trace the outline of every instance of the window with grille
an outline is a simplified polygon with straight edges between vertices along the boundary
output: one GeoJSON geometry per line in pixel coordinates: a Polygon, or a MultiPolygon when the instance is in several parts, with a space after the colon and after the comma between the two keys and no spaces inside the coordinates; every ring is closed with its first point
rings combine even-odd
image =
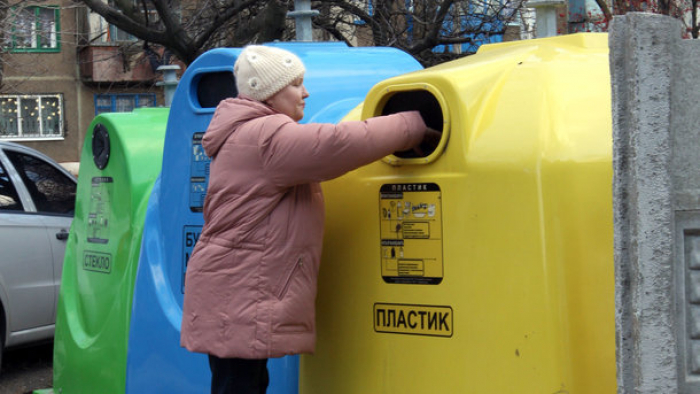
{"type": "Polygon", "coordinates": [[[156,96],[152,93],[144,93],[142,94],[101,94],[95,96],[95,115],[108,112],[130,112],[136,108],[147,107],[156,107],[156,96]]]}
{"type": "Polygon", "coordinates": [[[49,7],[44,7],[32,6],[23,8],[14,8],[11,12],[9,33],[5,42],[5,46],[14,52],[60,52],[60,18],[59,9],[53,6],[49,7]]]}
{"type": "Polygon", "coordinates": [[[45,95],[0,95],[0,139],[41,139],[64,138],[63,103],[62,94],[47,94],[45,95]]]}

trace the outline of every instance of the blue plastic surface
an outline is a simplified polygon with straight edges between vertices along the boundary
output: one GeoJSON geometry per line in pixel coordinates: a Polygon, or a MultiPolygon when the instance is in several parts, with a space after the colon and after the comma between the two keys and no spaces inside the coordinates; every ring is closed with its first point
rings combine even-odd
{"type": "MultiPolygon", "coordinates": [[[[177,393],[208,393],[210,374],[206,355],[189,353],[179,345],[184,279],[187,257],[192,250],[203,224],[201,209],[208,179],[209,159],[205,156],[199,143],[215,110],[216,103],[202,104],[207,96],[201,94],[203,84],[221,84],[222,79],[207,79],[215,75],[233,78],[233,66],[241,48],[213,49],[194,61],[181,78],[173,100],[167,126],[162,171],[154,186],[146,214],[141,252],[134,293],[127,363],[126,392],[134,394],[177,393]]],[[[407,54],[392,48],[351,48],[341,43],[275,43],[269,44],[290,50],[298,55],[306,65],[305,85],[310,94],[302,122],[322,122],[335,123],[364,100],[365,95],[374,84],[384,79],[420,69],[420,64],[407,54]]],[[[298,355],[269,360],[270,382],[268,393],[298,393],[298,355]]]]}

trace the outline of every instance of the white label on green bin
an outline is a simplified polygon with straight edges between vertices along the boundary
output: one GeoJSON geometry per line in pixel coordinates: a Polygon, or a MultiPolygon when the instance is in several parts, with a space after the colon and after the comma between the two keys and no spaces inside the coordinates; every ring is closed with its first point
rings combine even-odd
{"type": "Polygon", "coordinates": [[[112,177],[93,177],[91,183],[90,208],[88,215],[87,226],[87,241],[93,243],[106,244],[109,240],[110,208],[110,203],[114,185],[112,177]]]}
{"type": "Polygon", "coordinates": [[[183,250],[182,271],[182,275],[181,290],[184,295],[185,279],[185,275],[189,259],[202,231],[202,226],[190,225],[192,226],[184,226],[183,231],[183,250]]]}
{"type": "Polygon", "coordinates": [[[410,183],[408,184],[384,184],[380,189],[379,209],[380,215],[380,249],[381,273],[385,282],[404,284],[440,284],[443,277],[441,192],[438,185],[434,183],[410,183]]]}
{"type": "Polygon", "coordinates": [[[209,172],[211,159],[205,153],[202,144],[203,132],[198,132],[193,134],[192,141],[190,167],[190,192],[189,203],[191,212],[202,212],[208,184],[209,172]]]}

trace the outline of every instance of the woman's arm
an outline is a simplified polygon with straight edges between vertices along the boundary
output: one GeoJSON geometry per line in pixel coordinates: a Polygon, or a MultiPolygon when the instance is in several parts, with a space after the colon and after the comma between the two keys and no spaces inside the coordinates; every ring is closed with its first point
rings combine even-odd
{"type": "Polygon", "coordinates": [[[406,150],[419,145],[427,128],[418,111],[409,111],[360,121],[342,122],[338,124],[299,124],[290,120],[280,123],[281,117],[268,117],[262,129],[271,131],[263,134],[261,153],[265,171],[276,185],[283,187],[332,179],[359,167],[370,163],[396,151],[406,150]]]}

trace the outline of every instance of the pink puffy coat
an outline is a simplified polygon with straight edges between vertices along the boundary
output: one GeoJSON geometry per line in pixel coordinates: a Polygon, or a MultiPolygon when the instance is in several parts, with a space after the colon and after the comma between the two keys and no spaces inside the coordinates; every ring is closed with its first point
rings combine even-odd
{"type": "Polygon", "coordinates": [[[256,359],[313,352],[315,347],[315,301],[324,225],[324,202],[319,182],[331,179],[399,150],[406,150],[420,142],[426,126],[418,112],[406,112],[359,122],[346,122],[338,124],[300,124],[260,102],[242,97],[221,102],[204,136],[203,147],[212,160],[209,185],[204,207],[205,225],[187,266],[181,337],[181,345],[192,351],[228,358],[234,357],[256,359]]]}

